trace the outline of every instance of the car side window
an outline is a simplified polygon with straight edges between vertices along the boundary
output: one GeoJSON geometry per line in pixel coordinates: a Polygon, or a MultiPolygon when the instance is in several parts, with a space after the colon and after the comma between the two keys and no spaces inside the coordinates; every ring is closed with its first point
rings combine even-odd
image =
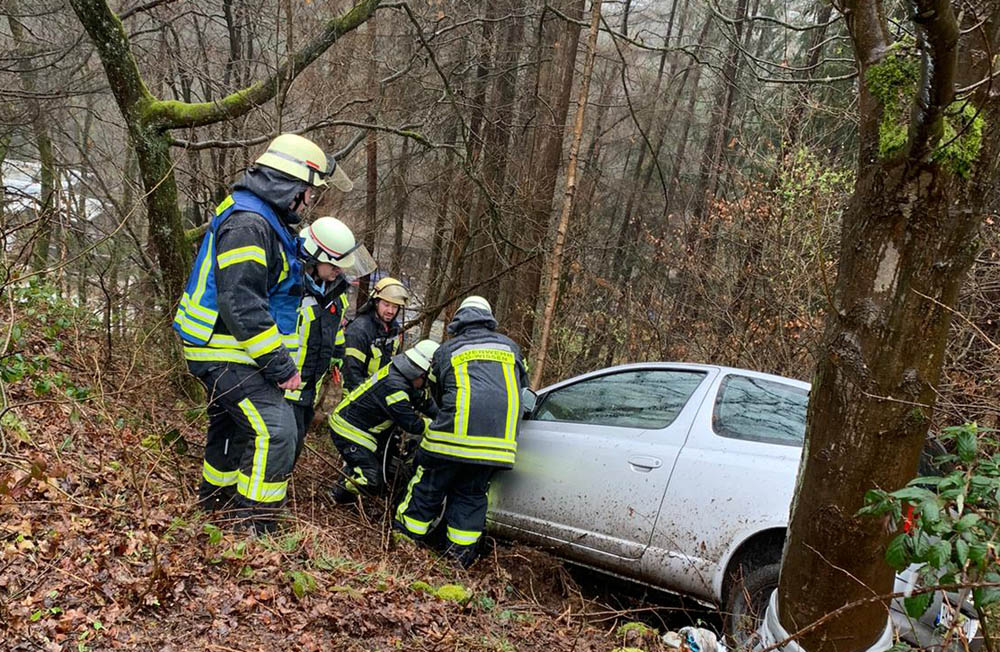
{"type": "Polygon", "coordinates": [[[713,415],[713,427],[717,435],[730,438],[778,444],[801,446],[804,440],[808,394],[807,390],[784,383],[738,375],[728,375],[722,382],[715,403],[713,415]]]}
{"type": "Polygon", "coordinates": [[[550,392],[543,398],[532,418],[538,421],[571,422],[643,429],[658,429],[666,427],[672,423],[705,376],[704,372],[681,370],[660,370],[650,369],[619,372],[588,379],[550,392]]]}

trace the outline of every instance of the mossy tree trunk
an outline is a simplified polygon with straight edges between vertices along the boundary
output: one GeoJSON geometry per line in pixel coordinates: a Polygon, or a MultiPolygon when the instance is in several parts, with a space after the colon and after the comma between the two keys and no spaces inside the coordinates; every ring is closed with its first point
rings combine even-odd
{"type": "MultiPolygon", "coordinates": [[[[891,45],[883,3],[855,0],[843,8],[860,70],[858,182],[844,219],[838,275],[811,395],[804,455],[786,543],[778,597],[780,622],[789,633],[798,631],[847,604],[892,592],[893,572],[883,559],[890,536],[881,520],[856,515],[869,488],[896,490],[914,477],[934,406],[953,306],[975,252],[975,237],[984,209],[972,188],[981,183],[1000,130],[982,127],[956,107],[968,99],[955,99],[959,51],[971,48],[984,54],[995,50],[994,21],[961,37],[958,23],[948,0],[912,2],[918,44],[908,64],[892,55],[906,49],[891,45]],[[911,79],[911,85],[884,86],[887,78],[911,79]],[[909,64],[912,74],[881,74],[909,64]],[[894,130],[902,135],[895,148],[889,140],[894,130]]],[[[797,640],[809,652],[862,651],[876,641],[886,626],[886,605],[870,601],[829,619],[797,640]]],[[[965,16],[972,24],[991,17],[965,16]]],[[[991,105],[982,114],[991,119],[991,105]]]]}
{"type": "Polygon", "coordinates": [[[113,93],[126,123],[131,145],[135,152],[145,193],[151,240],[163,280],[159,290],[164,300],[173,301],[181,294],[191,260],[192,253],[185,240],[182,215],[179,207],[173,160],[170,151],[172,129],[199,127],[229,120],[243,115],[273,98],[282,84],[286,85],[342,36],[352,31],[371,17],[381,0],[361,0],[340,15],[328,20],[321,31],[301,49],[288,55],[271,76],[257,81],[217,101],[196,103],[157,99],[149,91],[134,59],[129,39],[118,16],[112,11],[105,0],[70,0],[71,5],[98,51],[113,93]]]}

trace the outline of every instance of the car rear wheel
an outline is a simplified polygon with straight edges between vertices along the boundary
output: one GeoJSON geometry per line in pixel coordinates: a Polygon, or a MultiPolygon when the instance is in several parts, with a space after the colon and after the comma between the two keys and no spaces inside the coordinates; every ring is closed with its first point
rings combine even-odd
{"type": "Polygon", "coordinates": [[[744,648],[755,639],[756,633],[764,616],[771,593],[778,588],[780,568],[780,562],[773,562],[749,571],[740,578],[735,578],[726,600],[724,611],[724,625],[726,633],[738,648],[744,648]]]}

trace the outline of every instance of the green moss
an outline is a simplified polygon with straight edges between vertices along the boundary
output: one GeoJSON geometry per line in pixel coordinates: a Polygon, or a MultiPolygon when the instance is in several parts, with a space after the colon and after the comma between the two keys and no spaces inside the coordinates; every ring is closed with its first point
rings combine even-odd
{"type": "MultiPolygon", "coordinates": [[[[868,90],[883,104],[883,114],[879,126],[879,157],[888,159],[900,154],[907,148],[910,114],[921,76],[919,56],[911,41],[900,41],[892,45],[884,60],[866,70],[865,79],[868,90]]],[[[955,100],[945,111],[942,137],[931,158],[956,175],[967,178],[981,148],[984,121],[972,104],[964,100],[955,100]]]]}
{"type": "Polygon", "coordinates": [[[437,589],[435,595],[439,598],[446,601],[450,601],[462,604],[468,601],[471,596],[470,592],[463,586],[455,584],[446,584],[437,589]]]}
{"type": "Polygon", "coordinates": [[[627,636],[631,633],[636,636],[643,637],[650,635],[655,635],[657,631],[640,622],[629,622],[620,626],[617,630],[617,635],[621,637],[627,636]]]}
{"type": "Polygon", "coordinates": [[[419,592],[434,593],[433,587],[429,584],[423,581],[415,581],[410,584],[410,589],[414,591],[419,592]]]}

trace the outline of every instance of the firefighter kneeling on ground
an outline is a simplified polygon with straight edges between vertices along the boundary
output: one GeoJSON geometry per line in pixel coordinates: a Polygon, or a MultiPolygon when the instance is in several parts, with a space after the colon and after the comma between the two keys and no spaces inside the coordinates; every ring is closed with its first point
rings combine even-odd
{"type": "Polygon", "coordinates": [[[294,458],[296,463],[302,451],[307,430],[313,419],[322,384],[332,367],[336,378],[345,354],[344,318],[348,307],[347,293],[352,282],[374,271],[376,264],[364,245],[357,242],[351,229],[341,221],[325,215],[300,231],[302,241],[300,257],[304,265],[304,292],[299,312],[298,331],[300,347],[293,355],[302,383],[299,388],[286,390],[285,397],[291,404],[294,411],[298,430],[294,458]]]}
{"type": "Polygon", "coordinates": [[[406,352],[393,356],[389,365],[384,366],[345,397],[328,419],[332,440],[345,463],[342,475],[330,494],[337,503],[353,502],[360,493],[375,494],[381,487],[382,478],[378,453],[393,425],[409,433],[419,435],[425,431],[426,423],[417,410],[432,418],[438,412],[425,389],[431,359],[438,347],[437,343],[431,340],[422,340],[406,352]]]}
{"type": "Polygon", "coordinates": [[[476,559],[478,543],[485,526],[490,481],[495,471],[513,467],[516,453],[516,431],[520,415],[520,390],[527,385],[526,369],[520,349],[512,340],[496,331],[497,324],[487,300],[476,295],[464,299],[447,330],[453,337],[438,347],[431,364],[432,395],[438,406],[438,415],[427,428],[416,455],[416,471],[397,510],[394,527],[401,536],[427,544],[432,523],[445,503],[444,520],[447,527],[447,546],[444,553],[466,568],[476,559]]]}

